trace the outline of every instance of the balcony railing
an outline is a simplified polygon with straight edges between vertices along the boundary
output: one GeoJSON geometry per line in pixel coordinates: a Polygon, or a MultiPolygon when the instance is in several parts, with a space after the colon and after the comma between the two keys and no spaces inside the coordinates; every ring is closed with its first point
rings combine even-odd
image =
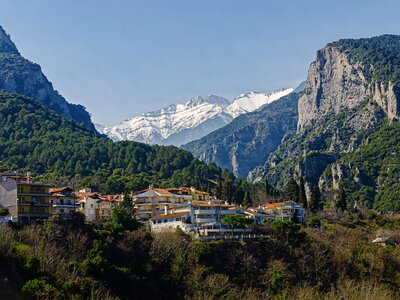
{"type": "Polygon", "coordinates": [[[47,202],[30,201],[18,201],[19,206],[20,205],[27,206],[43,206],[47,207],[52,205],[51,204],[47,202]]]}
{"type": "Polygon", "coordinates": [[[193,212],[196,214],[207,214],[207,215],[211,214],[215,214],[216,212],[216,210],[214,209],[198,209],[193,212]]]}

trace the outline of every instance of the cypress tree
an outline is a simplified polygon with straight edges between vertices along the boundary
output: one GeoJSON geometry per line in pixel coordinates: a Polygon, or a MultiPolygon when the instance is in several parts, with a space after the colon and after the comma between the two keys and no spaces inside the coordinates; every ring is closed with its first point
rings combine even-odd
{"type": "Polygon", "coordinates": [[[316,213],[320,208],[320,194],[318,186],[314,186],[311,191],[310,203],[310,207],[313,213],[316,213]]]}
{"type": "Polygon", "coordinates": [[[300,203],[302,203],[304,208],[307,208],[308,206],[307,198],[305,188],[304,178],[301,175],[299,185],[299,199],[300,203]]]}
{"type": "Polygon", "coordinates": [[[299,202],[300,187],[299,186],[296,181],[292,178],[288,183],[286,186],[285,191],[287,201],[288,200],[292,200],[298,202],[299,202]]]}

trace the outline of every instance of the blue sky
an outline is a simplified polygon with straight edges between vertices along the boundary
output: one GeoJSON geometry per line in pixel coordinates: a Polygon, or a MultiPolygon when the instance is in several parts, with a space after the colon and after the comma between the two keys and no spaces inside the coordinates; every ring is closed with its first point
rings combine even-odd
{"type": "Polygon", "coordinates": [[[45,73],[56,89],[70,102],[83,104],[90,111],[95,122],[111,125],[129,117],[173,103],[183,102],[197,95],[216,94],[231,99],[238,94],[249,91],[271,91],[278,88],[295,86],[305,79],[309,65],[315,57],[315,52],[329,42],[341,38],[366,37],[387,33],[400,34],[400,1],[305,1],[166,0],[152,1],[116,0],[112,1],[94,0],[0,0],[0,23],[11,36],[22,54],[27,58],[41,65],[45,73]]]}

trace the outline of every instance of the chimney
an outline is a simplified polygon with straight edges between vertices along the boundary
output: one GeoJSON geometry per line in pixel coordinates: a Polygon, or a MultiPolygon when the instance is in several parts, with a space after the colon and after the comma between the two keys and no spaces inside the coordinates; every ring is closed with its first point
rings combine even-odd
{"type": "Polygon", "coordinates": [[[27,178],[27,182],[30,183],[31,183],[31,172],[27,172],[27,176],[26,174],[27,178]]]}
{"type": "Polygon", "coordinates": [[[164,206],[164,214],[167,215],[168,215],[168,210],[167,206],[164,206]]]}

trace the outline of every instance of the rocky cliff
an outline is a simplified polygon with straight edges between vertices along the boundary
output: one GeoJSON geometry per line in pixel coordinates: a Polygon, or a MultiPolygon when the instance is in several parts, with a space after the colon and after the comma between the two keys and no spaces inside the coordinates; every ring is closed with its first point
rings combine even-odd
{"type": "Polygon", "coordinates": [[[388,159],[400,155],[400,145],[390,137],[387,141],[380,139],[379,132],[397,132],[399,127],[395,121],[399,119],[400,95],[399,91],[400,75],[400,36],[385,35],[368,39],[342,40],[330,44],[318,51],[316,60],[310,65],[305,90],[298,102],[298,113],[297,134],[282,143],[277,150],[270,154],[266,163],[249,173],[249,180],[258,180],[268,176],[270,182],[282,189],[290,178],[304,176],[308,192],[314,186],[319,186],[322,192],[337,188],[340,181],[344,183],[352,203],[369,206],[385,203],[386,207],[395,207],[388,204],[398,200],[389,195],[400,192],[400,182],[395,178],[399,173],[400,161],[388,159]],[[377,140],[383,142],[376,157],[372,157],[366,149],[372,152],[366,145],[377,140]],[[395,193],[387,193],[388,189],[395,189],[395,193]],[[370,168],[364,161],[375,166],[370,168]]]}
{"type": "Polygon", "coordinates": [[[377,102],[390,120],[398,119],[400,115],[400,90],[396,75],[380,76],[373,75],[379,72],[377,69],[382,67],[380,62],[375,65],[370,63],[380,58],[381,53],[389,51],[391,55],[400,55],[395,53],[398,49],[399,37],[386,35],[385,36],[358,40],[343,40],[330,44],[318,51],[316,60],[312,63],[308,72],[307,81],[305,92],[299,100],[299,109],[298,131],[302,131],[307,125],[311,124],[317,119],[329,113],[338,113],[344,109],[352,109],[367,97],[373,95],[373,100],[377,102]],[[361,55],[357,55],[360,51],[364,51],[361,55]]]}
{"type": "Polygon", "coordinates": [[[21,56],[10,37],[0,25],[0,89],[10,92],[21,94],[37,100],[52,110],[63,116],[84,124],[90,129],[95,130],[89,114],[82,105],[78,105],[69,103],[54,89],[52,84],[43,73],[40,66],[27,60],[21,56]]]}

